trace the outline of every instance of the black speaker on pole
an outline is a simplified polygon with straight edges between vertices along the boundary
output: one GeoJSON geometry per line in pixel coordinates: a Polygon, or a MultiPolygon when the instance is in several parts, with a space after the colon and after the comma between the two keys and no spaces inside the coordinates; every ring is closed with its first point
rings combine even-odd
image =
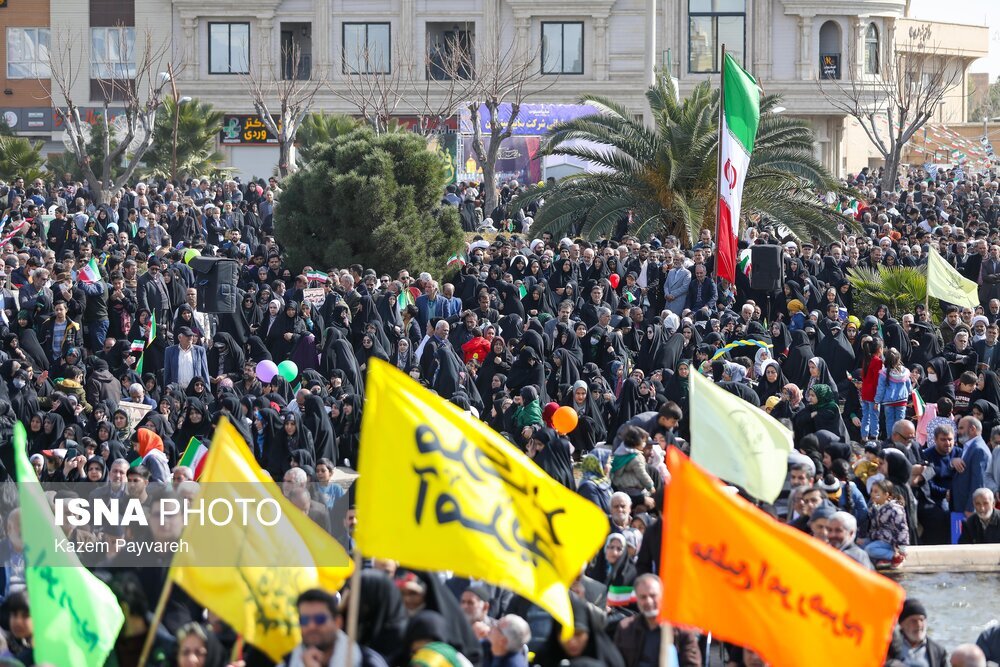
{"type": "Polygon", "coordinates": [[[781,290],[783,273],[782,254],[782,247],[775,245],[756,245],[751,247],[751,289],[769,292],[775,292],[781,290]]]}

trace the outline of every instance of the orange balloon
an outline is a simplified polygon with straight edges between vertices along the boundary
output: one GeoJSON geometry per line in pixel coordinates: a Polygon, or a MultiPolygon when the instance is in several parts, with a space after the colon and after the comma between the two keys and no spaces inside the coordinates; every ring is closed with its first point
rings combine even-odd
{"type": "Polygon", "coordinates": [[[578,423],[578,416],[576,411],[570,406],[561,406],[552,416],[552,424],[556,431],[563,435],[570,433],[575,429],[578,423]]]}

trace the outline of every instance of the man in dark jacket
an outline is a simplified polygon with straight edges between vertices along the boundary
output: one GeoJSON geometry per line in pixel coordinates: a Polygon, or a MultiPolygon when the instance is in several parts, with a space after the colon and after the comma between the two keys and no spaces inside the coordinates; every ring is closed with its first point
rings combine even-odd
{"type": "Polygon", "coordinates": [[[948,667],[947,651],[939,644],[927,637],[927,618],[926,609],[920,601],[914,598],[908,598],[904,603],[899,619],[899,629],[902,636],[901,649],[901,655],[892,657],[900,658],[905,664],[925,664],[929,667],[948,667]]]}
{"type": "Polygon", "coordinates": [[[110,372],[108,363],[103,359],[95,357],[85,383],[85,393],[87,402],[94,406],[107,400],[111,406],[116,407],[121,399],[122,393],[120,381],[110,372]]]}
{"type": "MultiPolygon", "coordinates": [[[[643,574],[634,581],[634,589],[640,614],[628,617],[620,622],[613,641],[624,658],[626,667],[656,667],[659,663],[661,629],[657,619],[663,594],[662,583],[656,574],[643,574]]],[[[703,661],[696,634],[674,628],[673,633],[678,662],[681,667],[700,667],[703,661]]]]}
{"type": "Polygon", "coordinates": [[[975,490],[972,495],[975,512],[963,522],[961,534],[959,540],[959,544],[1000,544],[1000,513],[995,508],[995,495],[991,489],[984,487],[975,490]]]}
{"type": "Polygon", "coordinates": [[[694,277],[691,281],[688,290],[688,295],[687,304],[693,311],[697,311],[703,308],[708,308],[709,312],[714,312],[718,295],[717,289],[714,281],[708,275],[706,265],[700,264],[695,266],[693,273],[694,277]]]}

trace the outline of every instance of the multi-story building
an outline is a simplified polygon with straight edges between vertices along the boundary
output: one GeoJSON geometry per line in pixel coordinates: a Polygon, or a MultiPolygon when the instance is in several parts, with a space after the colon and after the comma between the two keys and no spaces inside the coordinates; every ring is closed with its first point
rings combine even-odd
{"type": "MultiPolygon", "coordinates": [[[[895,51],[913,49],[919,33],[950,66],[960,71],[959,83],[935,112],[936,122],[965,122],[968,66],[988,50],[987,27],[930,22],[906,15],[907,0],[564,0],[546,5],[529,0],[474,0],[460,3],[441,0],[195,0],[12,0],[0,12],[0,37],[6,43],[5,94],[0,110],[17,115],[16,129],[58,142],[61,134],[50,120],[29,128],[22,119],[45,105],[36,91],[46,84],[45,46],[73,39],[86,74],[76,82],[77,103],[99,105],[99,78],[115,54],[108,52],[122,29],[133,39],[141,39],[148,27],[154,39],[170,39],[172,61],[179,66],[181,94],[207,100],[228,114],[252,112],[244,74],[271,66],[282,75],[326,80],[316,99],[316,110],[356,112],[336,91],[346,89],[345,80],[363,70],[392,73],[406,67],[409,86],[443,74],[433,61],[442,48],[466,48],[477,62],[484,54],[480,36],[499,32],[501,41],[534,58],[546,90],[531,101],[570,104],[589,92],[610,96],[642,114],[645,106],[644,93],[652,67],[668,68],[684,95],[702,80],[717,78],[722,44],[755,74],[766,92],[782,94],[786,113],[808,119],[817,134],[817,154],[831,171],[841,175],[875,163],[876,156],[860,127],[821,94],[821,84],[836,94],[836,81],[874,81],[886,72],[895,51]],[[295,69],[283,56],[293,44],[303,54],[295,69]]],[[[277,161],[274,146],[225,145],[229,162],[243,172],[261,174],[277,161]]],[[[408,113],[405,100],[398,113],[408,113]]]]}

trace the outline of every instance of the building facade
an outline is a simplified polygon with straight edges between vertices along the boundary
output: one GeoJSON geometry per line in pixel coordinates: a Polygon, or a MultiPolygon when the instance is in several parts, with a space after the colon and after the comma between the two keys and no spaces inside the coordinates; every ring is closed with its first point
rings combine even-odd
{"type": "MultiPolygon", "coordinates": [[[[37,93],[46,83],[45,51],[69,40],[76,44],[82,72],[73,89],[78,104],[100,106],[96,81],[111,64],[119,38],[169,40],[182,94],[207,100],[230,115],[251,113],[245,73],[270,68],[281,75],[325,80],[314,105],[319,111],[357,112],[343,97],[347,79],[363,72],[405,73],[403,88],[443,76],[434,63],[444,49],[464,48],[475,62],[484,56],[480,36],[499,33],[501,42],[534,59],[543,91],[532,102],[573,103],[588,92],[610,96],[642,114],[645,108],[644,92],[653,66],[667,70],[677,79],[682,96],[705,78],[717,80],[722,45],[744,63],[768,93],[782,94],[786,113],[808,119],[817,133],[817,156],[836,174],[843,175],[877,163],[861,127],[831,105],[820,86],[838,95],[838,84],[873,82],[889,69],[893,52],[914,48],[920,38],[933,45],[936,56],[960,72],[959,82],[934,115],[939,123],[966,121],[967,67],[988,52],[988,32],[985,26],[932,23],[905,16],[907,0],[641,0],[565,0],[547,5],[529,0],[277,0],[167,0],[12,0],[0,12],[0,38],[5,39],[5,94],[0,111],[16,114],[18,131],[60,142],[60,130],[49,120],[30,127],[20,121],[46,104],[37,93]],[[285,55],[293,44],[303,56],[294,64],[285,55]]],[[[223,145],[230,163],[243,173],[260,174],[277,160],[274,146],[235,143],[223,145]]],[[[405,95],[398,114],[411,112],[405,95]]]]}

